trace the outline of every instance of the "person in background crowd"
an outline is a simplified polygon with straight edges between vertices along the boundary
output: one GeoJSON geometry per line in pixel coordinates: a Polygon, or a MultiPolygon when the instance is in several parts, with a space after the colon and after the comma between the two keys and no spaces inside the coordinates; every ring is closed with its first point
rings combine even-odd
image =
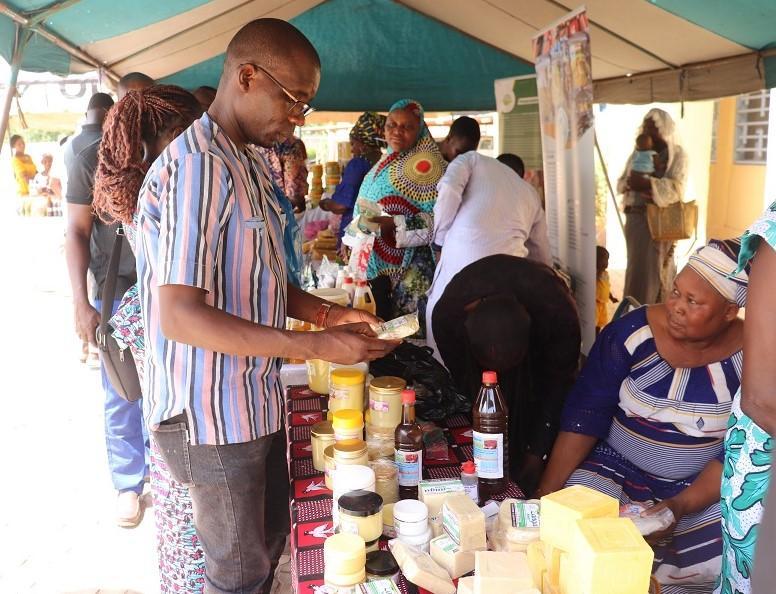
{"type": "Polygon", "coordinates": [[[515,171],[522,180],[525,175],[525,166],[523,160],[518,156],[514,154],[510,153],[503,153],[497,157],[497,160],[506,165],[515,171]]]}
{"type": "Polygon", "coordinates": [[[659,165],[650,176],[632,169],[633,154],[628,160],[617,185],[618,192],[624,194],[625,234],[627,249],[627,268],[623,295],[633,298],[641,304],[654,304],[665,300],[671,291],[671,283],[675,275],[674,242],[659,242],[652,239],[648,226],[646,208],[648,204],[666,207],[683,199],[688,167],[686,152],[677,142],[674,121],[668,113],[660,109],[651,109],[645,117],[639,133],[651,136],[653,149],[657,154],[654,159],[659,165]]]}
{"type": "Polygon", "coordinates": [[[41,158],[42,171],[38,172],[33,181],[33,184],[37,193],[48,198],[49,202],[48,209],[48,215],[51,216],[59,209],[59,204],[62,197],[62,185],[60,179],[52,174],[52,169],[54,158],[50,153],[44,153],[41,158]]]}
{"type": "Polygon", "coordinates": [[[203,113],[208,109],[214,100],[217,92],[215,88],[208,86],[201,86],[193,91],[193,94],[199,103],[203,113]]]}
{"type": "MultiPolygon", "coordinates": [[[[96,93],[90,98],[82,131],[66,145],[65,161],[68,172],[68,222],[65,249],[74,303],[76,332],[84,344],[96,345],[95,331],[100,321],[101,295],[118,225],[105,223],[95,216],[92,206],[94,177],[102,134],[102,125],[108,111],[113,105],[112,97],[103,93],[96,93]],[[87,274],[93,276],[92,291],[88,290],[87,274]]],[[[134,527],[141,521],[143,512],[140,499],[148,469],[146,462],[146,438],[142,418],[141,401],[129,402],[121,397],[111,385],[102,367],[102,383],[105,394],[105,426],[108,461],[114,486],[118,492],[117,523],[123,527],[134,527]]],[[[122,251],[117,280],[117,294],[120,295],[136,282],[135,263],[129,247],[122,251]]]]}
{"type": "Polygon", "coordinates": [[[275,184],[279,187],[294,206],[295,211],[300,212],[304,211],[308,186],[307,152],[304,143],[300,138],[292,136],[287,139],[268,148],[259,147],[259,151],[269,166],[275,184]]]}
{"type": "Polygon", "coordinates": [[[26,147],[23,137],[19,135],[12,135],[10,138],[10,147],[13,153],[11,160],[11,164],[16,184],[16,189],[18,204],[17,210],[19,214],[24,215],[30,214],[29,194],[29,184],[35,176],[37,172],[36,168],[32,159],[25,151],[26,147]]]}
{"type": "Polygon", "coordinates": [[[509,445],[511,475],[529,496],[535,490],[559,428],[561,410],[576,375],[581,341],[579,320],[575,303],[566,284],[547,266],[524,258],[501,254],[482,258],[464,268],[453,277],[433,310],[432,325],[438,352],[462,394],[476,395],[481,384],[482,371],[495,370],[510,410],[509,445]]]}
{"type": "Polygon", "coordinates": [[[576,384],[566,400],[560,432],[538,492],[540,496],[573,484],[582,484],[618,499],[623,504],[639,504],[651,515],[668,508],[674,519],[666,529],[647,536],[655,551],[653,572],[665,593],[710,592],[720,573],[722,546],[720,524],[720,482],[722,478],[723,441],[731,411],[732,397],[739,388],[742,368],[743,323],[737,315],[746,302],[748,277],[745,271],[729,277],[736,265],[740,242],[714,240],[696,252],[675,280],[666,304],[642,307],[607,325],[598,337],[576,384]]]}
{"type": "Polygon", "coordinates": [[[345,166],[340,184],[338,184],[332,197],[321,201],[320,208],[341,216],[339,238],[340,242],[346,228],[352,220],[353,211],[360,188],[365,176],[381,157],[380,147],[384,140],[385,116],[374,112],[364,112],[357,121],[350,132],[350,141],[352,158],[345,166]]]}
{"type": "Polygon", "coordinates": [[[397,344],[378,340],[369,324],[379,321],[368,313],[326,303],[288,283],[285,256],[283,211],[267,165],[253,145],[269,147],[304,124],[320,79],[320,59],[307,38],[290,23],[276,19],[258,19],[243,26],[229,43],[216,99],[208,110],[166,148],[148,170],[138,201],[137,259],[146,348],[143,389],[148,424],[163,459],[175,480],[189,488],[197,534],[205,553],[206,592],[270,592],[277,562],[289,532],[288,487],[279,358],[325,358],[340,363],[367,361],[387,355],[397,344]],[[327,328],[320,332],[285,332],[286,315],[327,328]]]}
{"type": "MultiPolygon", "coordinates": [[[[376,237],[366,272],[369,280],[384,279],[384,287],[373,284],[377,302],[390,302],[389,313],[392,318],[417,311],[420,318],[420,338],[425,336],[425,316],[427,296],[434,273],[436,261],[431,246],[433,235],[433,211],[437,196],[437,184],[443,175],[447,165],[425,123],[423,107],[415,100],[405,99],[397,102],[390,108],[385,127],[385,135],[388,146],[387,152],[366,176],[359,192],[359,197],[380,207],[386,214],[370,220],[380,225],[380,235],[376,237]]],[[[357,203],[353,217],[362,214],[357,203]]]]}
{"type": "Polygon", "coordinates": [[[609,323],[608,302],[617,303],[618,301],[611,293],[611,287],[608,272],[610,254],[606,248],[602,246],[596,246],[596,333],[598,334],[603,327],[609,323]]]}
{"type": "Polygon", "coordinates": [[[776,399],[773,382],[776,365],[776,319],[772,301],[776,293],[776,203],[775,201],[744,235],[737,270],[741,275],[751,261],[750,279],[743,338],[745,355],[742,384],[734,400],[726,437],[721,495],[723,556],[721,580],[715,592],[721,594],[732,592],[761,594],[773,590],[773,581],[767,587],[753,588],[751,582],[754,559],[754,574],[761,579],[773,572],[773,557],[761,554],[760,541],[767,538],[769,551],[773,551],[774,531],[773,527],[774,497],[769,495],[767,507],[765,503],[771,480],[773,437],[776,432],[776,399]],[[764,506],[771,519],[763,520],[764,506]]]}
{"type": "Polygon", "coordinates": [[[434,211],[434,242],[442,251],[429,295],[426,320],[428,345],[434,348],[437,356],[432,329],[432,314],[435,304],[442,296],[453,277],[469,264],[487,256],[503,254],[534,259],[544,264],[550,264],[549,245],[544,212],[532,188],[510,169],[495,159],[476,152],[480,139],[480,129],[477,120],[464,116],[454,121],[445,140],[440,145],[440,150],[449,164],[446,172],[438,184],[438,196],[434,211]],[[529,252],[529,243],[536,248],[529,252]]]}
{"type": "Polygon", "coordinates": [[[117,89],[118,100],[122,99],[129,91],[138,90],[142,90],[155,84],[155,81],[149,76],[140,72],[134,72],[124,75],[119,81],[117,89]]]}
{"type": "MultiPolygon", "coordinates": [[[[201,107],[193,95],[178,87],[159,84],[140,91],[130,91],[111,110],[105,123],[95,179],[94,209],[102,219],[121,222],[132,251],[136,249],[136,214],[138,195],[147,169],[170,142],[201,115],[201,107]]],[[[150,464],[161,594],[199,594],[204,588],[204,556],[194,528],[191,499],[187,489],[173,478],[160,455],[158,447],[152,438],[150,464]]],[[[143,318],[137,283],[126,292],[116,313],[109,323],[115,330],[113,334],[121,348],[129,348],[136,363],[138,374],[142,378],[145,355],[143,318]]]]}

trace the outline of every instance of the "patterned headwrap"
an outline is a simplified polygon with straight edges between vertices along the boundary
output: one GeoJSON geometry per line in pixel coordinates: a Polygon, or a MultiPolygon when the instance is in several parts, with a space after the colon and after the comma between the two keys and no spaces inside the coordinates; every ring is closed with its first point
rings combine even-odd
{"type": "Polygon", "coordinates": [[[710,240],[708,244],[698,250],[689,259],[688,266],[708,282],[729,302],[745,307],[748,285],[748,267],[736,272],[738,257],[741,247],[740,238],[730,240],[710,240]]]}
{"type": "Polygon", "coordinates": [[[350,136],[360,141],[367,146],[379,147],[381,145],[380,141],[384,139],[384,132],[386,116],[377,113],[372,111],[367,111],[360,116],[350,132],[350,136]]]}

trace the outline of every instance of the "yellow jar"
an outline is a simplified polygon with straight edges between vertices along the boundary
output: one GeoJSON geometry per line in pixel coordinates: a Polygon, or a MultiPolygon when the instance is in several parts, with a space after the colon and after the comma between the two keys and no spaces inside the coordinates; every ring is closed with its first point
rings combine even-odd
{"type": "Polygon", "coordinates": [[[363,414],[361,410],[351,409],[345,409],[332,412],[332,425],[336,442],[357,439],[363,441],[364,433],[364,427],[363,414]]]}
{"type": "Polygon", "coordinates": [[[373,379],[370,383],[369,394],[370,424],[376,427],[381,427],[393,429],[400,424],[402,412],[401,393],[406,387],[406,381],[401,378],[392,376],[386,376],[373,379]]]}
{"type": "Polygon", "coordinates": [[[339,517],[339,531],[343,533],[358,534],[367,542],[379,539],[382,533],[382,514],[383,500],[379,494],[365,490],[350,491],[339,497],[338,501],[339,517]]]}
{"type": "Polygon", "coordinates": [[[393,461],[385,459],[371,460],[369,465],[374,472],[375,476],[375,492],[381,496],[384,504],[391,504],[399,501],[398,467],[393,461]]]}
{"type": "Polygon", "coordinates": [[[361,411],[364,409],[364,391],[365,375],[361,370],[350,368],[337,368],[330,371],[329,392],[329,410],[333,412],[346,409],[351,409],[361,411]]]}
{"type": "Polygon", "coordinates": [[[335,439],[332,424],[328,421],[322,421],[313,425],[311,429],[311,440],[313,464],[314,468],[320,472],[324,472],[326,468],[325,463],[324,453],[327,447],[335,443],[335,439]]]}
{"type": "Polygon", "coordinates": [[[333,478],[336,467],[336,462],[334,458],[334,444],[333,444],[326,447],[324,451],[325,477],[325,484],[326,488],[333,491],[333,478]]]}
{"type": "Polygon", "coordinates": [[[331,446],[333,448],[334,470],[341,465],[357,465],[368,466],[368,461],[367,448],[365,442],[359,439],[340,441],[331,446]]]}
{"type": "Polygon", "coordinates": [[[328,537],[324,544],[324,553],[325,581],[329,584],[336,587],[348,587],[357,585],[365,580],[366,549],[365,542],[360,536],[354,534],[340,533],[328,537]]]}
{"type": "Polygon", "coordinates": [[[308,385],[311,390],[319,394],[329,394],[329,369],[330,363],[319,359],[311,359],[306,362],[308,374],[308,385]]]}

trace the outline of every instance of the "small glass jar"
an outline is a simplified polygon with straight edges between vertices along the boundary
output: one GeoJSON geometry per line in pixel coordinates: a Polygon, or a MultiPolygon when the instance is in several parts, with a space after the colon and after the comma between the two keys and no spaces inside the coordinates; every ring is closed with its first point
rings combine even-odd
{"type": "Polygon", "coordinates": [[[364,490],[354,490],[346,493],[338,498],[339,522],[339,533],[359,534],[367,543],[379,539],[382,534],[382,513],[383,501],[381,496],[373,492],[364,490]]]}
{"type": "Polygon", "coordinates": [[[365,442],[359,439],[340,441],[331,446],[333,448],[334,470],[341,465],[351,465],[355,464],[364,466],[368,466],[368,461],[367,448],[365,442]]]}
{"type": "Polygon", "coordinates": [[[392,502],[388,504],[384,504],[382,513],[383,523],[383,536],[389,539],[393,539],[397,537],[396,530],[395,531],[393,511],[394,505],[392,502]]]}
{"type": "Polygon", "coordinates": [[[333,478],[336,467],[336,461],[334,457],[334,444],[333,444],[326,447],[324,451],[325,473],[325,484],[326,488],[333,491],[333,478]]]}
{"type": "Polygon", "coordinates": [[[344,409],[333,412],[332,417],[332,425],[336,442],[357,439],[363,441],[364,433],[364,427],[363,414],[360,410],[352,409],[344,409]]]}
{"type": "Polygon", "coordinates": [[[366,577],[367,581],[374,581],[382,579],[389,579],[398,585],[399,583],[399,567],[390,551],[382,550],[366,553],[366,577]]]}
{"type": "Polygon", "coordinates": [[[369,393],[370,425],[394,429],[401,421],[402,410],[401,393],[406,387],[406,381],[401,378],[392,376],[376,377],[370,382],[369,393]]]}
{"type": "Polygon", "coordinates": [[[349,368],[339,368],[330,371],[329,392],[329,410],[334,412],[346,409],[361,411],[364,409],[364,392],[365,374],[360,370],[349,368]]]}
{"type": "Polygon", "coordinates": [[[376,460],[370,461],[370,466],[374,472],[375,476],[375,492],[382,496],[384,504],[395,503],[399,500],[398,467],[393,461],[382,458],[376,460]]]}
{"type": "Polygon", "coordinates": [[[311,427],[311,439],[313,466],[317,470],[321,472],[325,472],[325,462],[324,453],[327,447],[335,443],[335,438],[333,428],[331,422],[327,421],[322,421],[315,424],[311,427]]]}
{"type": "Polygon", "coordinates": [[[382,458],[388,458],[393,460],[395,452],[395,428],[378,427],[371,424],[366,424],[366,439],[370,461],[382,458]]]}

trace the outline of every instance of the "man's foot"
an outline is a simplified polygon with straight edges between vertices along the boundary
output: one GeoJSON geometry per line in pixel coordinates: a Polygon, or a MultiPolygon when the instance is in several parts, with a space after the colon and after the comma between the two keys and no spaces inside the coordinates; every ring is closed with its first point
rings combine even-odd
{"type": "Polygon", "coordinates": [[[127,491],[119,494],[117,501],[117,524],[123,528],[134,528],[140,523],[143,517],[143,509],[140,498],[134,491],[127,491]]]}

